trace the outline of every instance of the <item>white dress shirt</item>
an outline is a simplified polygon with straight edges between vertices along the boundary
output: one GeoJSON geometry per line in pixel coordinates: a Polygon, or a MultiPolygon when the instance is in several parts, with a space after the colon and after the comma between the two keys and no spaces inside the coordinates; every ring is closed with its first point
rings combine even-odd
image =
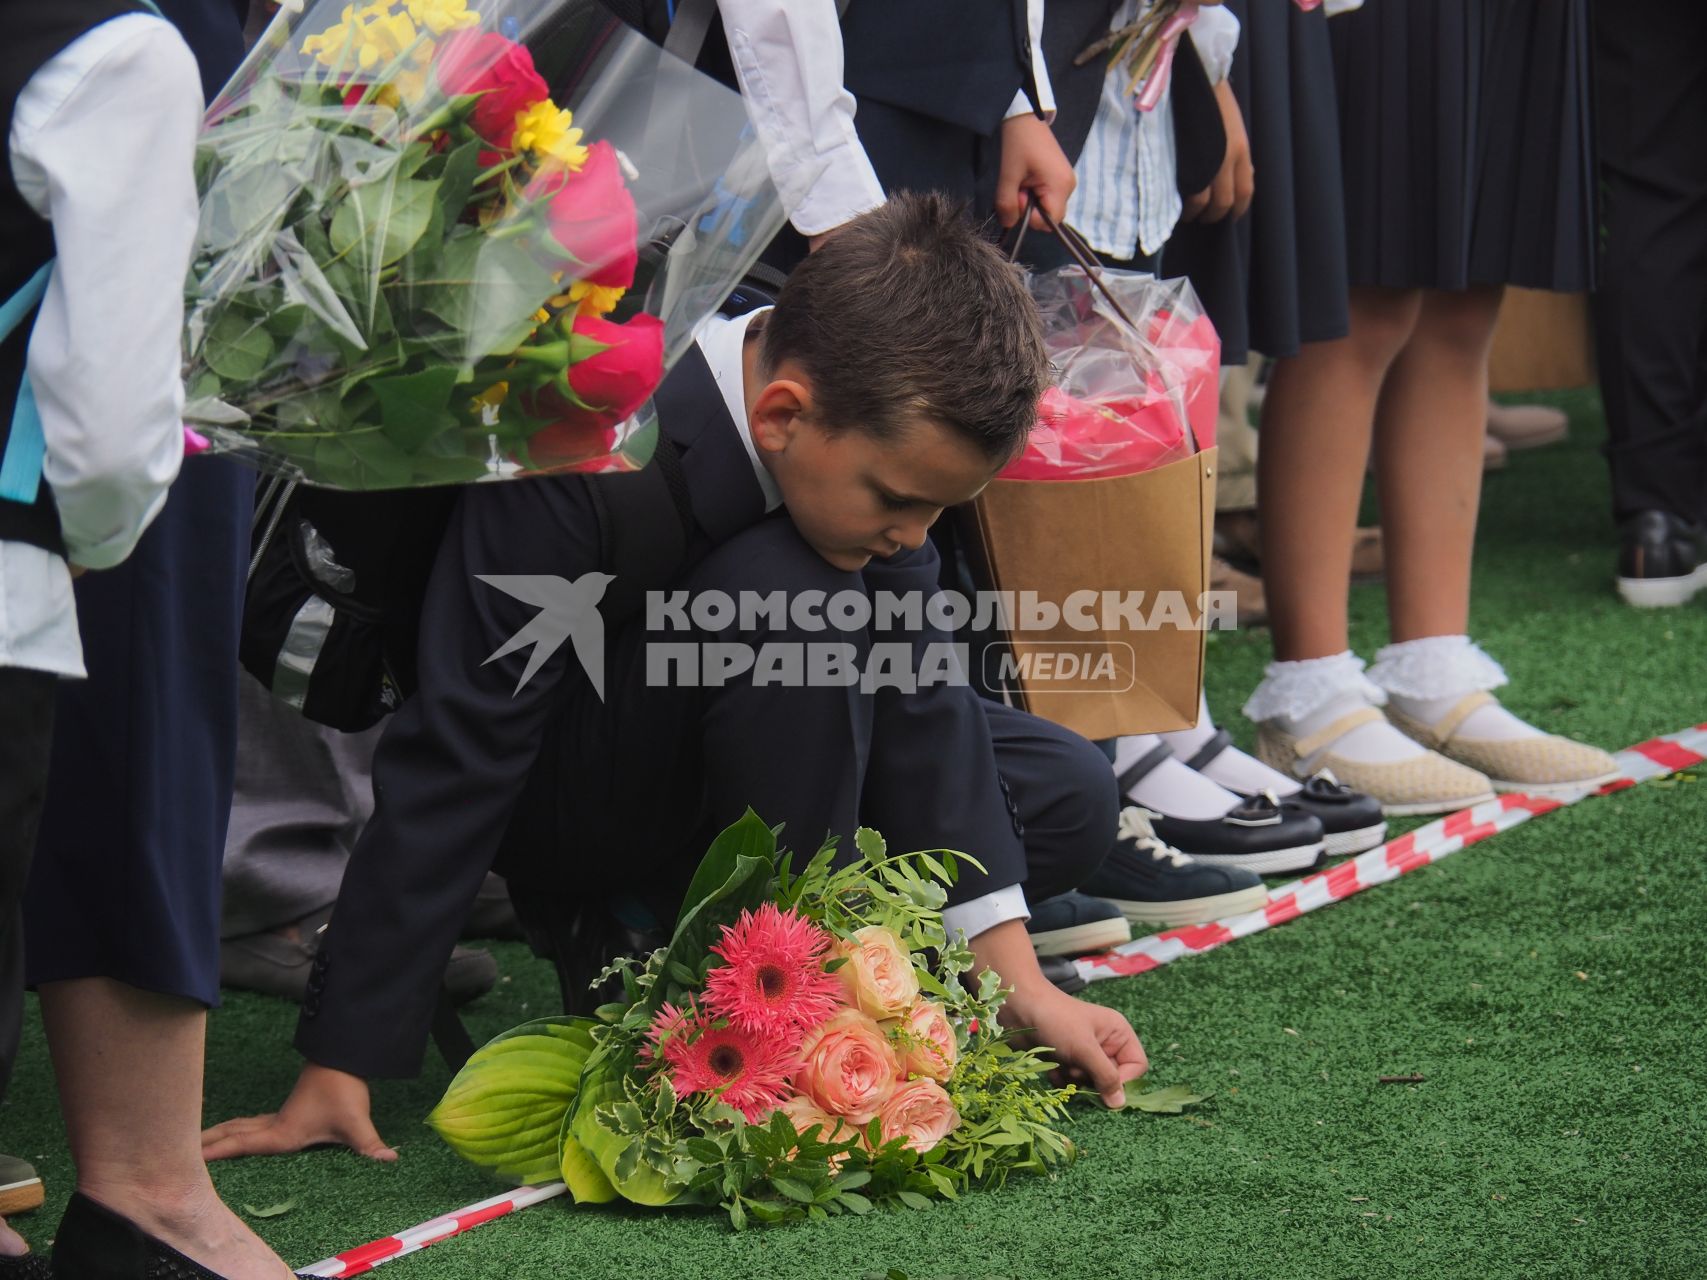
{"type": "MultiPolygon", "coordinates": [[[[885,195],[855,130],[855,98],[843,86],[843,48],[836,0],[717,0],[739,87],[767,158],[767,166],[795,229],[806,236],[821,234],[885,202],[885,195]]],[[[1041,50],[1045,0],[1026,0],[1035,89],[1047,118],[1056,109],[1041,50]]],[[[1034,110],[1022,88],[1007,113],[1008,118],[1034,110]]]]}
{"type": "MultiPolygon", "coordinates": [[[[767,514],[782,505],[782,496],[775,480],[760,459],[748,423],[743,353],[746,334],[752,319],[771,308],[761,308],[736,318],[715,315],[702,324],[695,337],[750,459],[758,484],[764,495],[767,514]]],[[[943,910],[943,923],[951,938],[957,930],[971,938],[1007,920],[1030,918],[1022,886],[1013,885],[943,910]]]]}
{"type": "MultiPolygon", "coordinates": [[[[198,64],[174,28],[162,19],[136,13],[109,20],[79,38],[36,71],[16,101],[8,148],[13,181],[28,204],[52,224],[58,257],[30,337],[26,368],[36,398],[45,442],[44,479],[55,497],[70,561],[93,570],[123,561],[159,510],[182,459],[181,336],[183,283],[198,220],[192,158],[202,110],[198,64]]],[[[0,542],[0,664],[80,677],[84,672],[69,574],[65,561],[32,545],[0,542]]]]}
{"type": "MultiPolygon", "coordinates": [[[[1165,93],[1153,111],[1138,112],[1127,89],[1129,74],[1123,67],[1110,67],[1093,123],[1075,170],[1077,185],[1067,207],[1067,220],[1099,252],[1123,259],[1159,253],[1177,223],[1184,204],[1177,188],[1177,158],[1171,95],[1165,93]]],[[[1212,85],[1222,82],[1229,71],[1240,33],[1238,18],[1221,5],[1203,6],[1189,32],[1212,85]]],[[[1110,31],[1132,24],[1140,10],[1139,0],[1125,0],[1110,20],[1110,31]]]]}

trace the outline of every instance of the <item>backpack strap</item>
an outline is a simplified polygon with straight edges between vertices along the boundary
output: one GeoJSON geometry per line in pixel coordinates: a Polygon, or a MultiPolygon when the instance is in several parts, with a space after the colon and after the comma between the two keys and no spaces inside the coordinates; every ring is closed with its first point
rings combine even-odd
{"type": "MultiPolygon", "coordinates": [[[[4,453],[0,458],[0,499],[31,506],[37,501],[45,455],[45,442],[39,412],[27,372],[19,381],[4,453]]],[[[0,307],[0,340],[7,338],[35,311],[45,293],[54,263],[48,261],[0,307]]]]}

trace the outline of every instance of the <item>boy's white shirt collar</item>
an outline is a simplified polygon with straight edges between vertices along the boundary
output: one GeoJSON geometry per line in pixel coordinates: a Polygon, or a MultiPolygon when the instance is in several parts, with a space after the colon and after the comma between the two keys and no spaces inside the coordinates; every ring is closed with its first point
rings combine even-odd
{"type": "Polygon", "coordinates": [[[767,306],[733,319],[716,314],[703,323],[696,336],[699,347],[723,396],[726,407],[743,446],[747,452],[764,499],[767,514],[782,506],[782,496],[774,478],[763,464],[752,439],[745,401],[744,346],[747,330],[752,318],[771,309],[767,306]]]}

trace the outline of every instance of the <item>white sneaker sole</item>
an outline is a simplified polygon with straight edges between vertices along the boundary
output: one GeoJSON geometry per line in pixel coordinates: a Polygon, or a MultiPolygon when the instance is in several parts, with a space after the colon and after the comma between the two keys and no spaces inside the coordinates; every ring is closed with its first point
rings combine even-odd
{"type": "Polygon", "coordinates": [[[1309,845],[1243,854],[1228,854],[1222,855],[1185,851],[1193,860],[1209,866],[1230,866],[1248,870],[1264,875],[1280,874],[1313,868],[1321,861],[1325,850],[1324,842],[1309,845]]]}
{"type": "Polygon", "coordinates": [[[1159,902],[1110,899],[1132,924],[1151,926],[1178,926],[1200,924],[1261,909],[1267,902],[1267,889],[1260,885],[1229,893],[1179,901],[1159,902]]]}
{"type": "Polygon", "coordinates": [[[1384,821],[1367,827],[1325,836],[1325,848],[1328,858],[1357,854],[1378,846],[1386,840],[1387,825],[1384,821]]]}
{"type": "Polygon", "coordinates": [[[1663,578],[1632,578],[1618,577],[1616,581],[1618,593],[1627,604],[1640,608],[1676,607],[1689,603],[1697,593],[1707,589],[1707,564],[1702,564],[1689,575],[1663,578]]]}
{"type": "Polygon", "coordinates": [[[1132,934],[1130,926],[1125,918],[1111,918],[1031,935],[1031,942],[1037,954],[1045,956],[1072,956],[1108,950],[1131,940],[1132,934]]]}

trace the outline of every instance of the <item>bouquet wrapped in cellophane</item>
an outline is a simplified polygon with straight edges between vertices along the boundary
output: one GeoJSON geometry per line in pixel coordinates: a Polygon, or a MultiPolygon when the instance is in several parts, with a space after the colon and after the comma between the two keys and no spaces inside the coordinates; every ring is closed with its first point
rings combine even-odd
{"type": "Polygon", "coordinates": [[[647,399],[666,369],[780,226],[784,215],[738,96],[647,41],[591,0],[327,0],[285,6],[210,110],[197,157],[202,216],[186,299],[187,419],[221,452],[236,453],[263,469],[332,488],[382,489],[644,464],[655,436],[647,399]]]}
{"type": "Polygon", "coordinates": [[[546,1018],[517,1027],[479,1050],[454,1080],[429,1121],[451,1148],[510,1183],[566,1182],[576,1202],[721,1206],[737,1227],[869,1211],[877,1203],[913,1206],[1070,1159],[1074,1148],[1056,1128],[1073,1090],[1046,1084],[1050,1062],[1007,1041],[997,1024],[1001,982],[987,969],[968,982],[974,960],[963,939],[946,937],[940,914],[957,856],[947,852],[890,855],[877,832],[859,831],[856,859],[837,870],[833,843],[825,846],[795,875],[770,830],[751,812],[717,838],[693,877],[670,944],[647,957],[618,961],[604,977],[620,976],[625,995],[590,1018],[546,1018]]]}

